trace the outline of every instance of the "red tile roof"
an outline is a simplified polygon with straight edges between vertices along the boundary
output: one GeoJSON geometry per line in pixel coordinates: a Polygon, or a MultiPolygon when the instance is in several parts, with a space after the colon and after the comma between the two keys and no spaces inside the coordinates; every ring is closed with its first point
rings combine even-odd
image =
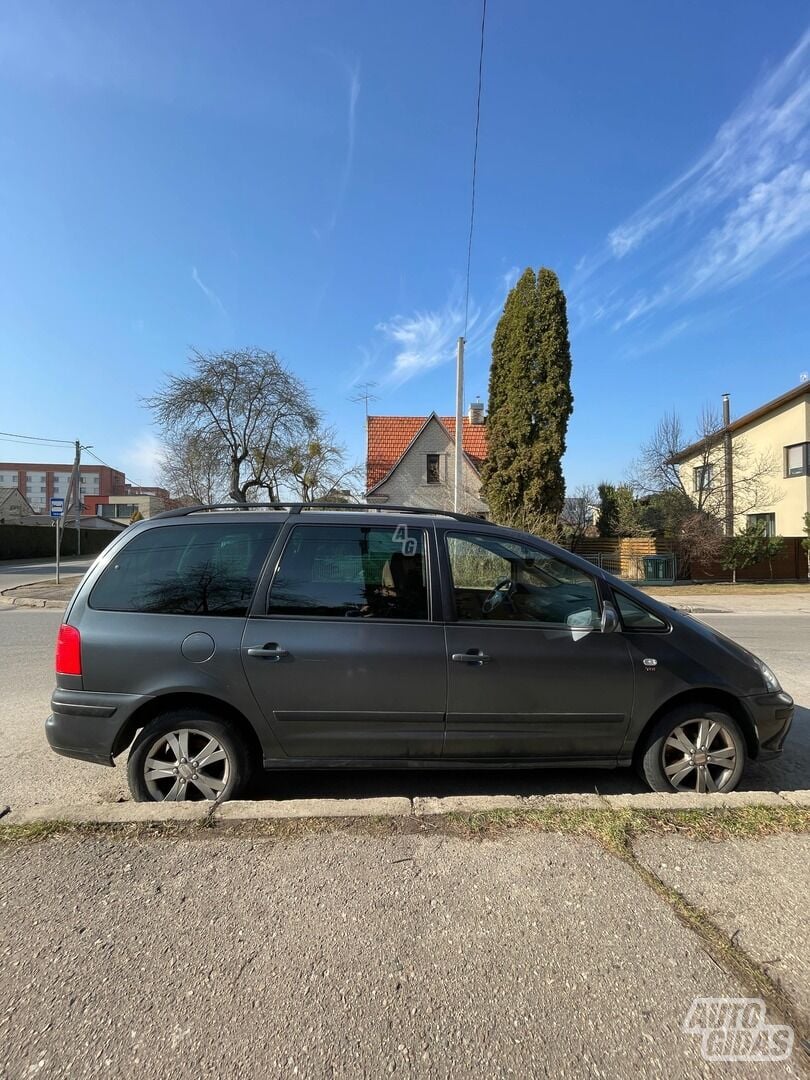
{"type": "MultiPolygon", "coordinates": [[[[428,419],[424,416],[369,416],[367,420],[367,491],[385,479],[403,455],[428,419]]],[[[486,424],[472,424],[465,416],[463,420],[462,441],[464,450],[476,468],[480,469],[487,453],[486,424]]],[[[446,429],[453,443],[455,440],[455,417],[437,417],[446,429]]]]}

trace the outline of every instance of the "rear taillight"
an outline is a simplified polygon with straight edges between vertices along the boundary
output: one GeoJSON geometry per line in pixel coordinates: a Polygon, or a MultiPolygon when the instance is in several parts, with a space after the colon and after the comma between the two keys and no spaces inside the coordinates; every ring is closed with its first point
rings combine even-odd
{"type": "Polygon", "coordinates": [[[57,674],[66,675],[81,676],[82,672],[81,655],[81,641],[79,631],[74,627],[63,623],[59,629],[56,643],[55,658],[55,668],[57,674]]]}

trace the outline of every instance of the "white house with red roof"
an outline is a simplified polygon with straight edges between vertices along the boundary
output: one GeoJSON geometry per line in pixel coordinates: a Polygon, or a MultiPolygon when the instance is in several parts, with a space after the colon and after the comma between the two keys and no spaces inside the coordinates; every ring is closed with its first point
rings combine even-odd
{"type": "MultiPolygon", "coordinates": [[[[434,413],[427,416],[368,416],[367,427],[366,496],[369,502],[452,510],[454,501],[455,418],[434,413]]],[[[480,469],[487,454],[487,431],[483,404],[475,401],[463,421],[463,490],[460,508],[465,513],[486,515],[487,505],[480,495],[480,469]]]]}

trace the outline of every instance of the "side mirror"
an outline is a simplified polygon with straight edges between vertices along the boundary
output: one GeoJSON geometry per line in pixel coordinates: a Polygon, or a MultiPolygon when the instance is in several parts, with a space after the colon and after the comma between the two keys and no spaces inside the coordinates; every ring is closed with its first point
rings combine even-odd
{"type": "Polygon", "coordinates": [[[602,633],[612,633],[620,629],[620,622],[618,614],[612,603],[606,601],[603,605],[600,627],[602,633]]]}

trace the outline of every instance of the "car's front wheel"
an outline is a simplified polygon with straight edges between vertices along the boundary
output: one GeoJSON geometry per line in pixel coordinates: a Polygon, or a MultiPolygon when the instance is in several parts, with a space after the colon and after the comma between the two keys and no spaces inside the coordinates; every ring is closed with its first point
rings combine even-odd
{"type": "Polygon", "coordinates": [[[249,779],[249,756],[243,740],[233,728],[203,712],[188,709],[167,712],[156,717],[145,726],[133,743],[128,760],[128,776],[131,793],[135,801],[223,801],[238,797],[249,779]]]}
{"type": "Polygon", "coordinates": [[[653,791],[700,793],[727,792],[734,790],[742,776],[746,761],[746,741],[738,723],[732,716],[712,705],[689,704],[673,709],[653,725],[642,746],[638,761],[640,772],[653,791]]]}

